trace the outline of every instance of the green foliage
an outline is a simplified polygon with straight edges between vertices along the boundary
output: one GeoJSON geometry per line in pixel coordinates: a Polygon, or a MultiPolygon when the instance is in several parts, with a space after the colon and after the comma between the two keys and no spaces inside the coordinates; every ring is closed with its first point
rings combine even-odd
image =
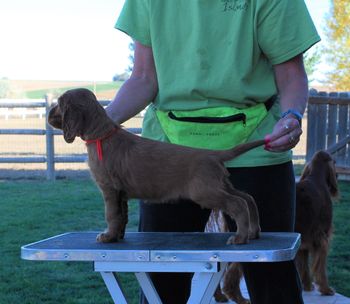
{"type": "Polygon", "coordinates": [[[130,53],[128,58],[129,58],[130,63],[128,67],[127,72],[132,72],[134,64],[135,57],[134,56],[135,49],[135,45],[134,41],[133,41],[129,43],[129,47],[130,53]]]}
{"type": "Polygon", "coordinates": [[[130,74],[128,72],[124,72],[124,73],[117,74],[113,76],[113,81],[121,81],[123,82],[127,80],[128,78],[129,80],[130,74]]]}
{"type": "Polygon", "coordinates": [[[350,66],[350,2],[347,0],[333,0],[331,6],[331,11],[327,19],[327,27],[326,32],[328,40],[328,46],[325,51],[327,52],[328,60],[333,69],[328,75],[328,80],[334,87],[338,91],[350,91],[350,72],[349,74],[350,66]]]}
{"type": "Polygon", "coordinates": [[[7,98],[8,96],[9,91],[10,89],[8,81],[6,79],[2,79],[1,81],[0,79],[0,98],[7,98]]]}
{"type": "Polygon", "coordinates": [[[25,96],[23,92],[20,88],[18,88],[12,84],[11,83],[8,79],[4,78],[2,79],[0,79],[0,99],[3,98],[22,98],[25,96]]]}
{"type": "Polygon", "coordinates": [[[304,55],[304,63],[305,69],[309,79],[309,83],[310,82],[314,80],[313,76],[317,69],[317,65],[320,63],[321,59],[321,54],[319,48],[316,47],[316,48],[311,51],[306,52],[304,55]]]}

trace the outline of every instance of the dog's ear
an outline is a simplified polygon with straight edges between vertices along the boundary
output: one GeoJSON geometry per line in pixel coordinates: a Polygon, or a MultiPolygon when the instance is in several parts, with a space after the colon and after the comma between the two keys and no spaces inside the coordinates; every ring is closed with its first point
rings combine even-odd
{"type": "Polygon", "coordinates": [[[49,112],[48,119],[48,123],[53,127],[57,129],[62,129],[62,117],[59,108],[59,106],[57,105],[53,106],[52,106],[49,112]]]}
{"type": "Polygon", "coordinates": [[[336,170],[335,163],[332,158],[329,162],[328,160],[328,166],[327,171],[328,169],[327,179],[327,183],[331,194],[333,198],[338,198],[339,196],[339,192],[337,180],[337,175],[336,170]]]}
{"type": "Polygon", "coordinates": [[[70,98],[69,94],[64,94],[58,99],[58,103],[61,111],[62,119],[62,127],[64,138],[67,143],[72,143],[75,139],[76,136],[80,136],[84,127],[84,118],[83,114],[79,109],[74,103],[70,102],[70,98]]]}
{"type": "Polygon", "coordinates": [[[301,174],[300,181],[304,180],[306,177],[310,175],[311,169],[311,163],[307,163],[304,168],[301,174]]]}

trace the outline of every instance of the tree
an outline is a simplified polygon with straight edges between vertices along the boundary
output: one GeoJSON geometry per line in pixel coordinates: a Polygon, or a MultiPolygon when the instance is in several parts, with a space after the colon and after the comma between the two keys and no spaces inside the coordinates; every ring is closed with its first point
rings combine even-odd
{"type": "Polygon", "coordinates": [[[313,78],[316,71],[317,67],[321,60],[321,55],[320,51],[318,47],[317,47],[311,51],[307,51],[304,55],[304,64],[306,72],[307,73],[309,82],[311,82],[316,79],[313,78]]]}
{"type": "Polygon", "coordinates": [[[128,58],[129,58],[130,62],[130,64],[127,69],[127,72],[131,72],[133,68],[134,62],[134,55],[135,47],[135,43],[132,41],[129,45],[130,54],[128,58]]]}
{"type": "Polygon", "coordinates": [[[10,88],[8,81],[5,79],[1,79],[0,82],[0,98],[7,98],[9,94],[10,88]]]}
{"type": "Polygon", "coordinates": [[[135,46],[134,42],[130,42],[129,44],[129,48],[130,52],[128,59],[129,59],[130,63],[123,73],[120,73],[113,76],[113,81],[126,81],[130,76],[131,71],[132,73],[134,62],[134,54],[135,46]]]}
{"type": "Polygon", "coordinates": [[[7,78],[4,78],[0,79],[0,99],[5,98],[25,98],[26,96],[22,88],[16,85],[8,79],[7,78]]]}
{"type": "Polygon", "coordinates": [[[332,67],[332,69],[327,75],[328,80],[335,89],[341,91],[350,91],[350,12],[350,4],[349,0],[333,0],[331,6],[330,14],[327,21],[327,26],[326,33],[328,40],[328,45],[326,48],[327,59],[332,67]]]}

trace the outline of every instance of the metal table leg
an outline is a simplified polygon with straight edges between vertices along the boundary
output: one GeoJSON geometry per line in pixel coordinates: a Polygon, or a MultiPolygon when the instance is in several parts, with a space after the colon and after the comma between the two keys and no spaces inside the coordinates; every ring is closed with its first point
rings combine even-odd
{"type": "Polygon", "coordinates": [[[226,268],[227,263],[220,263],[220,270],[214,273],[206,272],[201,272],[195,273],[192,281],[192,285],[191,294],[189,299],[187,303],[190,304],[208,304],[211,300],[220,281],[223,275],[226,268]]]}
{"type": "Polygon", "coordinates": [[[100,272],[101,275],[110,294],[115,304],[127,304],[127,301],[122,290],[120,286],[121,286],[117,277],[113,272],[100,272]]]}
{"type": "Polygon", "coordinates": [[[141,272],[139,273],[135,273],[135,275],[143,292],[149,303],[156,304],[162,304],[161,300],[154,286],[148,273],[141,272]]]}
{"type": "Polygon", "coordinates": [[[221,263],[217,262],[198,262],[194,261],[188,262],[152,262],[123,262],[95,262],[95,271],[100,272],[111,295],[115,303],[127,303],[123,291],[122,291],[117,277],[114,273],[121,272],[133,272],[135,275],[139,284],[149,303],[156,304],[163,304],[152,282],[148,273],[151,272],[195,272],[192,282],[192,289],[188,304],[206,304],[210,303],[216,288],[219,283],[227,264],[224,262],[221,263]]]}

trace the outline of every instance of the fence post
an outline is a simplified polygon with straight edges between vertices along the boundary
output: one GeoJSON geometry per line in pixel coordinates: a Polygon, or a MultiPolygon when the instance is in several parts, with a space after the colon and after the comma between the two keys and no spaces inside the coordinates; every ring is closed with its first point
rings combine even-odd
{"type": "Polygon", "coordinates": [[[55,181],[55,176],[54,147],[54,141],[53,128],[49,125],[48,121],[48,117],[49,111],[51,107],[53,98],[51,94],[50,94],[45,95],[46,112],[45,110],[46,128],[46,151],[47,173],[47,180],[55,181]]]}

